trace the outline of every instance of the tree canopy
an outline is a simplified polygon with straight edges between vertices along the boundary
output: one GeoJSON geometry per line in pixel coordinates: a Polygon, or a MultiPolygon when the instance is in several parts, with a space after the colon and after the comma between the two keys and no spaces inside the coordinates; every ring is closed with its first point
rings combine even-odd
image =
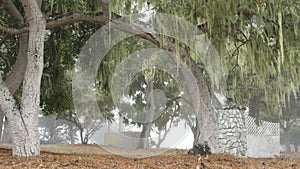
{"type": "MultiPolygon", "coordinates": [[[[21,104],[20,112],[27,110],[28,106],[35,107],[31,96],[41,96],[41,103],[38,98],[34,102],[43,107],[46,114],[58,114],[68,109],[73,109],[73,105],[71,93],[71,72],[78,57],[79,51],[86,41],[97,29],[106,24],[112,24],[111,27],[135,35],[135,37],[124,41],[113,49],[99,66],[96,83],[98,103],[104,114],[116,107],[112,103],[111,88],[110,90],[112,72],[129,54],[144,47],[140,42],[145,41],[163,49],[166,42],[173,45],[171,51],[182,58],[183,50],[188,54],[184,59],[186,63],[192,62],[190,68],[194,71],[200,71],[211,93],[214,89],[214,80],[219,74],[207,74],[208,65],[203,65],[205,61],[192,56],[196,55],[186,45],[172,37],[154,34],[143,24],[133,27],[126,21],[115,23],[118,17],[142,12],[145,16],[157,13],[167,13],[184,19],[199,27],[199,34],[204,35],[210,40],[217,51],[226,74],[226,82],[223,93],[232,98],[234,103],[241,104],[252,107],[256,110],[265,112],[266,117],[273,120],[279,120],[284,117],[285,109],[292,95],[296,98],[300,83],[300,58],[299,54],[300,2],[292,0],[279,0],[275,1],[263,0],[237,0],[227,1],[223,0],[215,1],[199,0],[187,1],[177,0],[173,1],[143,0],[137,0],[121,1],[117,0],[87,1],[77,0],[73,1],[51,0],[41,0],[28,4],[33,6],[29,9],[25,1],[1,0],[0,9],[5,9],[0,11],[0,66],[4,82],[0,85],[3,89],[0,94],[4,99],[9,95],[6,88],[13,97],[8,99],[17,99],[21,104]],[[40,61],[39,67],[43,69],[41,90],[31,91],[31,87],[40,88],[31,84],[25,83],[34,75],[28,74],[30,63],[40,61]],[[45,31],[42,37],[37,37],[46,46],[40,45],[42,50],[33,47],[38,42],[31,39],[39,33],[45,31]],[[38,20],[46,25],[35,25],[34,19],[38,20]],[[33,32],[35,26],[40,26],[41,32],[33,32]],[[34,18],[33,12],[39,13],[38,18],[34,18]],[[201,69],[192,65],[197,64],[202,65],[201,69]],[[20,88],[23,78],[25,84],[20,88]],[[39,55],[42,60],[37,60],[39,55]],[[259,103],[252,103],[253,100],[259,103]],[[258,106],[262,109],[254,108],[258,106]]],[[[0,106],[3,112],[9,110],[7,100],[1,99],[0,106]]],[[[166,93],[171,100],[177,96],[173,89],[168,88],[166,93]]],[[[139,100],[139,95],[134,95],[134,89],[143,89],[133,82],[132,94],[139,100]]],[[[158,73],[158,77],[169,79],[171,78],[158,73]]],[[[144,102],[140,101],[136,106],[140,106],[144,102]]],[[[181,32],[184,36],[190,32],[181,32]]],[[[109,112],[105,118],[111,118],[109,112]]],[[[154,85],[161,85],[158,80],[154,85]]],[[[40,80],[36,75],[36,83],[40,80]]],[[[5,112],[8,116],[12,113],[5,112]]],[[[24,126],[28,125],[23,121],[24,126]]],[[[138,77],[143,81],[143,77],[138,77]]],[[[22,113],[17,118],[22,117],[22,113]]]]}

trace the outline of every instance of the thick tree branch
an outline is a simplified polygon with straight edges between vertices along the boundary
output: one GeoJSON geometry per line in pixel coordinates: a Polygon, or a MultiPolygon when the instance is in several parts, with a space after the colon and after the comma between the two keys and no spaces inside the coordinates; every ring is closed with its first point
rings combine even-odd
{"type": "Polygon", "coordinates": [[[105,17],[102,15],[88,15],[81,13],[72,13],[74,14],[64,16],[64,17],[54,20],[52,20],[46,23],[46,29],[52,29],[63,26],[77,22],[81,21],[90,22],[95,24],[104,25],[109,22],[109,19],[105,17]]]}
{"type": "MultiPolygon", "coordinates": [[[[27,57],[26,53],[27,49],[27,34],[21,34],[19,38],[19,42],[20,46],[18,54],[18,57],[14,65],[12,70],[5,80],[5,83],[10,93],[13,95],[20,85],[23,79],[24,74],[27,61],[27,57]]],[[[20,26],[24,24],[24,19],[23,17],[11,0],[0,0],[4,8],[8,13],[14,20],[17,25],[20,26]]],[[[0,41],[0,46],[8,40],[11,36],[12,35],[8,34],[0,41]]],[[[4,111],[0,109],[0,114],[4,111]]]]}
{"type": "MultiPolygon", "coordinates": [[[[27,33],[25,34],[21,34],[19,37],[19,46],[20,46],[17,59],[14,65],[12,70],[5,80],[5,84],[10,93],[11,97],[13,95],[19,87],[22,81],[23,81],[25,69],[27,64],[27,48],[28,46],[27,41],[28,35],[27,33]]],[[[0,0],[0,1],[3,5],[3,7],[14,20],[16,24],[16,25],[21,26],[24,24],[24,19],[23,17],[18,10],[11,0],[0,0]]],[[[0,109],[0,121],[2,121],[5,113],[8,118],[8,119],[12,120],[13,115],[14,113],[17,117],[18,115],[21,117],[20,111],[18,110],[13,110],[13,112],[9,112],[8,107],[5,107],[1,106],[0,109]]],[[[12,36],[8,34],[0,41],[0,46],[8,40],[8,39],[12,36]]],[[[1,131],[0,129],[0,135],[1,133],[2,129],[1,131]]],[[[14,104],[16,103],[11,103],[14,104]]]]}
{"type": "MultiPolygon", "coordinates": [[[[104,25],[108,23],[109,22],[109,18],[107,18],[104,14],[100,15],[89,15],[81,13],[72,13],[74,14],[64,16],[60,18],[55,20],[51,20],[46,23],[46,29],[52,29],[70,24],[77,22],[83,21],[84,22],[89,22],[100,25],[104,25]]],[[[128,21],[123,21],[116,19],[120,16],[115,16],[112,18],[111,23],[112,21],[112,26],[120,30],[140,37],[151,42],[156,45],[159,46],[160,42],[155,37],[154,32],[141,23],[135,24],[133,24],[128,21]]],[[[21,34],[29,31],[28,27],[20,28],[21,29],[9,28],[0,25],[0,31],[2,31],[10,35],[21,34]]]]}
{"type": "Polygon", "coordinates": [[[11,28],[5,27],[1,25],[0,26],[0,31],[1,31],[10,35],[15,35],[20,34],[27,33],[29,32],[29,28],[28,27],[20,28],[21,29],[11,28]]]}
{"type": "MultiPolygon", "coordinates": [[[[105,17],[102,15],[88,15],[80,13],[73,13],[73,14],[65,16],[61,18],[55,20],[51,20],[46,23],[46,29],[52,29],[70,24],[81,21],[89,22],[101,25],[103,25],[109,22],[109,19],[105,17]]],[[[0,31],[4,32],[8,34],[13,35],[25,33],[29,32],[29,28],[27,27],[17,29],[15,28],[10,28],[0,25],[0,31]]]]}
{"type": "MultiPolygon", "coordinates": [[[[56,20],[49,21],[46,25],[46,29],[52,29],[70,24],[81,21],[95,23],[95,24],[104,25],[108,23],[109,19],[103,15],[88,15],[80,13],[73,13],[72,15],[68,15],[63,17],[56,20]]],[[[159,46],[159,41],[155,39],[153,34],[149,33],[153,31],[144,28],[143,25],[139,25],[135,24],[133,25],[128,22],[122,22],[118,20],[112,20],[113,26],[114,27],[125,32],[136,35],[144,39],[149,41],[158,46],[159,46]]],[[[22,28],[18,29],[12,28],[8,28],[0,25],[0,31],[2,31],[8,34],[13,35],[25,33],[29,31],[29,28],[27,27],[22,28]]],[[[111,19],[116,19],[116,15],[115,17],[111,19]]]]}
{"type": "Polygon", "coordinates": [[[5,85],[2,79],[2,77],[0,77],[0,107],[3,112],[5,112],[5,114],[8,118],[11,121],[15,120],[14,115],[16,116],[20,116],[20,110],[19,110],[15,100],[12,95],[11,95],[9,90],[5,85]]]}
{"type": "Polygon", "coordinates": [[[0,0],[0,1],[2,4],[2,6],[9,14],[16,22],[19,26],[22,24],[24,24],[24,19],[23,17],[16,7],[11,0],[0,0]]]}
{"type": "Polygon", "coordinates": [[[195,126],[189,118],[187,118],[189,117],[185,118],[186,123],[192,130],[196,127],[195,126]]]}
{"type": "MultiPolygon", "coordinates": [[[[161,144],[166,138],[166,137],[170,130],[173,124],[174,116],[172,116],[172,119],[171,117],[170,122],[168,126],[165,126],[165,131],[162,137],[162,138],[159,139],[157,144],[157,148],[159,148],[161,144]]],[[[161,132],[158,133],[161,138],[161,132]]]]}
{"type": "Polygon", "coordinates": [[[40,9],[41,9],[43,2],[43,0],[37,0],[38,5],[40,9]]]}
{"type": "Polygon", "coordinates": [[[138,25],[139,24],[134,24],[124,21],[116,20],[112,20],[112,25],[113,27],[122,31],[128,33],[141,37],[141,38],[149,41],[153,43],[154,45],[159,46],[160,46],[160,44],[159,40],[156,39],[155,36],[154,32],[152,30],[148,29],[144,26],[142,24],[138,25]]]}
{"type": "MultiPolygon", "coordinates": [[[[2,79],[2,77],[0,77],[0,108],[4,113],[5,111],[5,115],[11,124],[15,124],[16,125],[11,125],[12,133],[13,134],[14,134],[13,131],[16,131],[23,127],[25,127],[25,125],[21,120],[21,113],[18,105],[8,89],[5,85],[2,79]]],[[[23,137],[25,133],[21,133],[21,134],[23,137]]]]}
{"type": "Polygon", "coordinates": [[[14,94],[17,90],[22,82],[24,78],[25,71],[27,63],[27,59],[28,43],[27,44],[28,37],[28,33],[24,33],[26,34],[21,34],[19,37],[19,48],[18,55],[17,59],[12,67],[12,69],[8,76],[6,77],[5,82],[6,86],[8,87],[11,94],[14,94]]]}

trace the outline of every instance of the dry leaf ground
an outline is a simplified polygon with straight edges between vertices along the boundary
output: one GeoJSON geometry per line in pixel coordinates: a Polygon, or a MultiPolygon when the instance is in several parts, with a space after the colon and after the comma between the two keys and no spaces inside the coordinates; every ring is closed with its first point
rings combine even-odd
{"type": "MultiPolygon", "coordinates": [[[[226,154],[213,154],[208,158],[202,158],[199,162],[197,156],[193,156],[187,155],[187,150],[166,150],[162,155],[145,158],[130,158],[114,155],[108,152],[96,145],[46,145],[42,146],[42,152],[40,157],[32,158],[19,158],[11,156],[11,150],[9,146],[4,146],[2,145],[0,149],[0,168],[3,169],[7,168],[20,169],[32,168],[33,169],[37,168],[42,169],[60,168],[81,169],[89,168],[110,169],[114,168],[119,169],[158,169],[163,168],[176,169],[195,169],[198,164],[200,168],[204,166],[211,169],[236,169],[240,168],[251,169],[261,169],[265,168],[272,169],[278,169],[282,168],[287,169],[300,169],[300,159],[296,157],[300,155],[295,153],[284,154],[279,158],[264,159],[244,158],[240,158],[226,154]]],[[[143,151],[136,151],[136,153],[157,153],[157,150],[145,150],[143,151]]],[[[125,154],[131,154],[135,153],[134,149],[130,151],[123,149],[119,149],[125,154]]]]}

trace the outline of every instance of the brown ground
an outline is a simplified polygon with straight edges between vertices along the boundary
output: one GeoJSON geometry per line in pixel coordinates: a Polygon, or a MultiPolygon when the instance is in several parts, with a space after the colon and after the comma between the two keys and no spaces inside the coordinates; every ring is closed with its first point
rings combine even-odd
{"type": "MultiPolygon", "coordinates": [[[[212,169],[236,169],[240,168],[255,169],[261,169],[265,168],[272,169],[278,169],[282,168],[287,169],[300,169],[300,158],[296,159],[297,154],[282,154],[282,157],[270,159],[237,158],[237,157],[225,154],[212,154],[208,159],[202,158],[198,162],[198,157],[187,155],[187,150],[169,150],[160,155],[146,158],[128,158],[111,154],[98,146],[94,145],[48,145],[42,147],[42,152],[40,157],[32,158],[17,158],[11,156],[11,149],[7,148],[7,146],[0,148],[0,169],[9,168],[43,168],[47,169],[54,168],[69,168],[73,169],[80,168],[105,168],[110,169],[114,168],[119,169],[157,169],[161,168],[180,169],[195,169],[197,165],[212,169]]],[[[136,152],[123,149],[121,151],[125,154],[129,155],[135,153],[140,153],[142,151],[136,152]]],[[[157,150],[145,150],[141,154],[150,153],[157,153],[157,150]]]]}

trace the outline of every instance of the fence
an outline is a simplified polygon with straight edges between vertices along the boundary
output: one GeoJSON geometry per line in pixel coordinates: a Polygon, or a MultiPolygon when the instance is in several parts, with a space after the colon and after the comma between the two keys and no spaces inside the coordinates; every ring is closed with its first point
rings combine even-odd
{"type": "Polygon", "coordinates": [[[247,151],[246,156],[248,157],[263,158],[269,158],[277,156],[281,155],[280,154],[280,127],[279,123],[268,122],[266,121],[262,121],[260,125],[256,125],[255,120],[254,118],[247,115],[246,114],[246,118],[247,140],[247,151]]]}

